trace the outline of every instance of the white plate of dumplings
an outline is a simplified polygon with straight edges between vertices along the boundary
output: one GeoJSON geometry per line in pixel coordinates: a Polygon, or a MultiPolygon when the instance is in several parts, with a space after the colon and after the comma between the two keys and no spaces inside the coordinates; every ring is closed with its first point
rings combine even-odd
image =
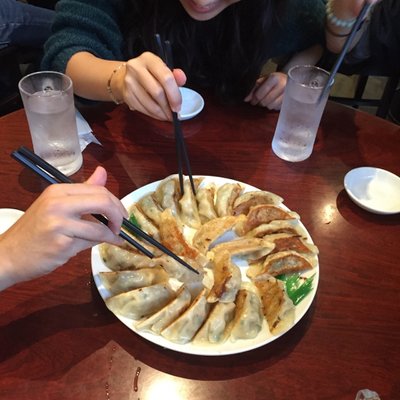
{"type": "MultiPolygon", "coordinates": [[[[210,269],[206,267],[200,288],[196,282],[191,288],[187,281],[187,277],[196,275],[185,269],[185,286],[176,276],[171,278],[162,267],[146,268],[148,275],[144,276],[140,269],[135,269],[133,273],[122,272],[119,276],[120,281],[124,280],[124,274],[132,275],[128,278],[142,283],[135,289],[121,294],[131,300],[122,303],[114,302],[120,295],[121,289],[114,293],[110,282],[106,282],[103,277],[111,272],[104,259],[104,244],[92,248],[92,271],[95,283],[108,308],[115,314],[118,319],[134,332],[147,340],[164,348],[188,354],[214,356],[234,354],[249,351],[270,343],[294,327],[305,314],[311,305],[316,293],[319,279],[319,269],[317,251],[313,256],[315,261],[312,269],[301,272],[301,277],[305,279],[313,276],[312,290],[298,305],[292,306],[291,320],[273,335],[264,315],[251,312],[251,304],[256,304],[260,307],[260,297],[253,280],[246,274],[250,269],[246,257],[229,257],[239,272],[241,278],[240,289],[235,299],[221,298],[212,304],[208,303],[216,282],[210,269]],[[250,319],[245,327],[240,328],[243,318],[235,317],[240,301],[242,305],[241,310],[246,312],[250,319]],[[140,298],[154,298],[155,301],[141,303],[140,311],[129,309],[129,301],[141,301],[140,298]],[[179,314],[182,318],[176,317],[166,325],[164,320],[167,315],[172,315],[179,307],[183,310],[179,314]],[[214,340],[216,336],[210,337],[213,327],[220,332],[218,338],[214,340]],[[226,333],[221,335],[221,329],[226,333]]],[[[198,178],[202,180],[197,189],[197,195],[202,188],[216,187],[214,206],[221,199],[217,198],[218,189],[225,186],[240,184],[243,197],[260,190],[244,183],[221,177],[205,176],[198,178]]],[[[122,199],[124,206],[130,210],[133,204],[155,192],[169,177],[161,181],[154,182],[134,191],[122,199]]],[[[300,216],[287,208],[279,196],[271,194],[282,201],[278,206],[286,212],[298,216],[296,220],[284,221],[287,225],[296,226],[296,230],[308,245],[315,247],[309,234],[300,220],[300,216]]],[[[232,240],[237,239],[237,235],[228,230],[210,245],[210,252],[217,248],[218,243],[223,246],[232,240]]],[[[196,235],[202,228],[195,230],[186,226],[184,231],[189,243],[201,241],[196,235]]],[[[273,225],[283,221],[271,221],[273,225]]],[[[227,255],[224,250],[218,254],[227,255]]],[[[126,262],[123,256],[119,262],[126,262]]],[[[218,212],[222,212],[220,202],[218,212]]]]}

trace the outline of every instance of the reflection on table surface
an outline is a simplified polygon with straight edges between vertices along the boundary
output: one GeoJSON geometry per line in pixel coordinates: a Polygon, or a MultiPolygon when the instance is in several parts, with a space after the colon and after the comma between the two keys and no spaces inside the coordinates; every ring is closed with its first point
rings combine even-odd
{"type": "MultiPolygon", "coordinates": [[[[0,293],[0,393],[4,399],[156,399],[162,396],[177,399],[353,399],[359,389],[369,388],[379,393],[382,399],[394,399],[399,390],[400,362],[399,282],[398,253],[400,233],[400,215],[383,216],[371,214],[356,206],[344,191],[343,178],[350,169],[361,166],[376,166],[400,175],[400,127],[373,116],[332,103],[327,104],[312,156],[304,162],[289,163],[279,159],[271,152],[271,141],[279,114],[247,105],[233,107],[220,105],[205,95],[205,108],[196,118],[182,122],[194,174],[220,176],[235,179],[283,196],[286,206],[298,213],[319,249],[320,278],[317,295],[307,313],[293,329],[270,344],[246,353],[220,357],[195,356],[164,349],[139,337],[121,323],[105,306],[91,278],[90,251],[85,251],[50,275],[18,285],[0,293]]],[[[101,106],[80,108],[102,145],[90,144],[85,150],[83,167],[72,179],[82,182],[99,163],[109,171],[108,188],[120,198],[146,184],[163,178],[178,171],[171,124],[153,120],[122,107],[101,106]]],[[[22,144],[31,147],[25,113],[21,110],[0,119],[1,171],[1,208],[26,209],[46,185],[8,156],[22,144]]]]}

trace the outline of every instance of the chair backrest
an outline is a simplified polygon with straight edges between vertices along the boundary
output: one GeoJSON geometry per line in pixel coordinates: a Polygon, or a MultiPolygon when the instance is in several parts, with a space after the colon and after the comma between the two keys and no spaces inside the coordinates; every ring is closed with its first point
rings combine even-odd
{"type": "Polygon", "coordinates": [[[42,50],[40,49],[11,46],[0,48],[0,116],[16,110],[22,107],[22,101],[19,94],[18,85],[19,80],[25,75],[38,70],[41,57],[42,57],[42,50]]]}
{"type": "Polygon", "coordinates": [[[396,76],[386,77],[386,82],[382,94],[380,98],[365,98],[364,94],[368,81],[371,77],[371,75],[359,75],[354,95],[353,97],[330,96],[330,100],[334,101],[357,108],[363,106],[372,107],[376,107],[376,115],[383,118],[387,118],[392,102],[400,81],[400,76],[396,76]]]}
{"type": "Polygon", "coordinates": [[[22,103],[18,91],[18,83],[22,76],[19,64],[19,48],[12,46],[7,46],[0,49],[0,116],[22,107],[22,103]]]}

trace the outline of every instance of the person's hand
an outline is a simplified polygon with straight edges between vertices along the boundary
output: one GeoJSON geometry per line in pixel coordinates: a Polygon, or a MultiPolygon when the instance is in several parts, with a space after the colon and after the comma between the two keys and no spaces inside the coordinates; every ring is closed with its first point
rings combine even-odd
{"type": "Polygon", "coordinates": [[[48,273],[66,262],[80,251],[91,247],[101,242],[107,242],[118,245],[122,245],[123,241],[118,235],[122,223],[123,217],[127,217],[127,212],[119,200],[104,187],[107,178],[107,174],[103,167],[98,167],[86,183],[78,184],[55,184],[48,187],[28,209],[24,214],[10,229],[0,236],[0,255],[2,262],[0,269],[0,289],[21,281],[28,280],[48,273]],[[109,221],[108,227],[91,217],[85,218],[91,214],[103,214],[109,221]]]}
{"type": "Polygon", "coordinates": [[[287,74],[280,72],[274,72],[258,79],[254,87],[244,100],[246,102],[248,102],[253,105],[259,105],[267,108],[271,110],[280,110],[282,103],[283,95],[287,81],[287,74]]]}
{"type": "Polygon", "coordinates": [[[126,71],[123,84],[123,100],[131,110],[136,110],[156,119],[163,120],[172,120],[172,115],[171,110],[179,113],[181,106],[182,98],[179,90],[179,86],[183,86],[186,81],[186,76],[182,70],[178,69],[170,70],[161,58],[150,52],[145,52],[138,57],[130,60],[126,64],[126,71]]]}

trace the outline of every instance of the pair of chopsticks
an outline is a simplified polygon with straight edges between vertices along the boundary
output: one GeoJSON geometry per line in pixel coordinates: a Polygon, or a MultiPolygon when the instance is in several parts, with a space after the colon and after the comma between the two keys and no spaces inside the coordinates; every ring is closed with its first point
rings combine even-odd
{"type": "Polygon", "coordinates": [[[319,97],[319,102],[327,94],[341,65],[350,45],[352,42],[359,28],[371,5],[365,2],[352,28],[334,65],[327,81],[319,97]]]}
{"type": "MultiPolygon", "coordinates": [[[[73,183],[71,179],[30,150],[23,146],[17,150],[12,152],[11,156],[22,164],[30,169],[41,177],[50,184],[59,183],[73,183]]],[[[161,250],[163,252],[171,257],[190,270],[197,274],[200,273],[174,253],[146,233],[128,220],[124,218],[122,224],[122,228],[129,232],[134,234],[161,250]]],[[[151,252],[135,240],[122,229],[118,235],[121,237],[148,257],[153,258],[154,256],[151,252]]],[[[108,219],[100,214],[92,214],[97,220],[106,225],[108,225],[108,219]]]]}
{"type": "MultiPolygon", "coordinates": [[[[185,140],[183,135],[180,121],[176,112],[172,112],[174,129],[175,137],[176,148],[178,159],[178,164],[179,178],[181,194],[183,195],[184,191],[183,176],[183,165],[182,160],[186,163],[187,174],[189,178],[192,191],[195,196],[196,192],[191,170],[190,164],[186,148],[185,140]]],[[[171,44],[168,40],[163,42],[162,41],[160,35],[156,33],[155,38],[157,50],[159,56],[166,64],[172,71],[173,68],[173,60],[171,44]]]]}

